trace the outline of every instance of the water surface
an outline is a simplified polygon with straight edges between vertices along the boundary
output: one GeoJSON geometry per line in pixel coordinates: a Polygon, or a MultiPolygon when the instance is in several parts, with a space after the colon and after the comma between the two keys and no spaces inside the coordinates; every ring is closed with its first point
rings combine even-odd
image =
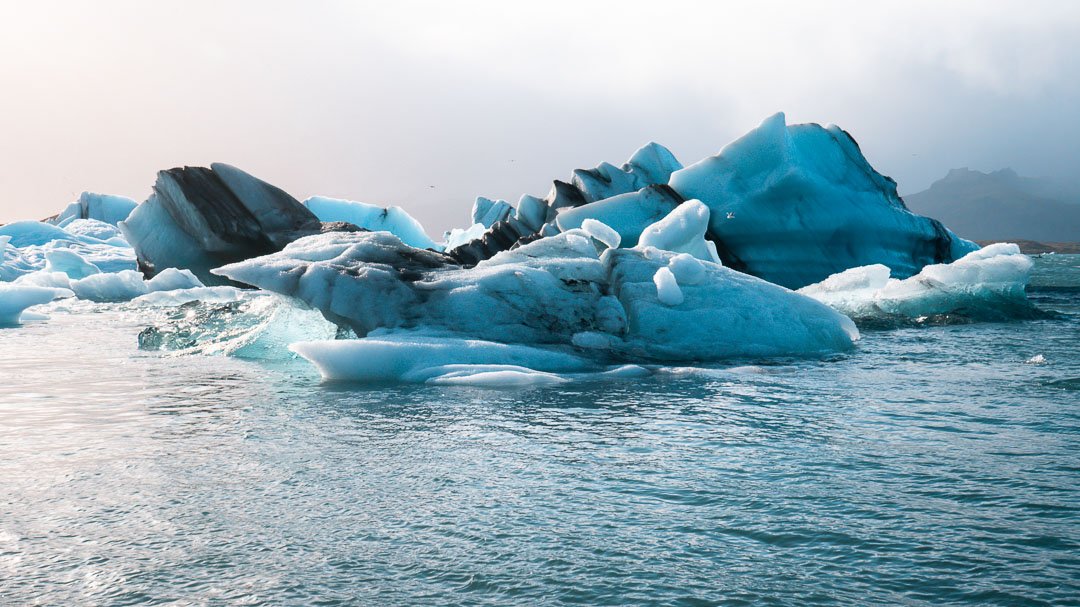
{"type": "Polygon", "coordinates": [[[1039,320],[867,331],[855,352],[826,360],[666,370],[644,379],[595,381],[526,390],[323,384],[304,361],[269,364],[220,357],[170,356],[137,350],[136,337],[147,321],[125,307],[82,308],[0,334],[0,604],[505,604],[832,605],[902,604],[1080,605],[1080,256],[1041,257],[1030,292],[1037,305],[1060,313],[1039,320]]]}

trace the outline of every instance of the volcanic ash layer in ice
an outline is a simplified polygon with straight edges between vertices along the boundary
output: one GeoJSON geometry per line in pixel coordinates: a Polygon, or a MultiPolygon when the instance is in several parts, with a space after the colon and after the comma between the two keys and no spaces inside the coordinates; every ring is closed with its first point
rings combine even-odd
{"type": "Polygon", "coordinates": [[[682,198],[698,198],[712,210],[709,233],[726,265],[792,289],[815,283],[848,268],[883,263],[898,279],[914,275],[926,265],[953,261],[978,248],[974,243],[958,238],[938,221],[910,213],[897,194],[895,181],[876,172],[867,162],[855,141],[839,127],[813,124],[786,125],[783,112],[768,118],[757,128],[724,148],[721,152],[672,174],[669,184],[682,198]]]}
{"type": "MultiPolygon", "coordinates": [[[[468,340],[544,347],[608,362],[627,359],[662,361],[713,360],[735,357],[812,355],[849,348],[858,334],[851,320],[816,301],[783,288],[690,255],[645,246],[615,250],[583,230],[572,230],[500,253],[470,268],[455,265],[445,255],[409,247],[389,233],[333,233],[304,238],[287,245],[281,252],[214,270],[225,277],[302,300],[363,337],[377,331],[384,341],[388,332],[409,333],[410,337],[393,337],[409,345],[433,337],[458,340],[464,349],[468,340]],[[655,278],[658,272],[669,277],[659,291],[655,278]],[[679,289],[681,300],[668,296],[672,287],[679,289]]],[[[663,241],[677,250],[705,250],[701,234],[709,213],[693,213],[695,205],[688,205],[685,221],[667,221],[663,241]]],[[[344,365],[321,362],[322,349],[309,345],[297,350],[331,377],[342,378],[344,365]]],[[[363,358],[371,349],[359,342],[329,345],[328,355],[339,361],[345,351],[363,358]]],[[[421,360],[431,348],[396,345],[421,360]]],[[[487,364],[508,363],[497,357],[472,362],[487,364]]]]}
{"type": "Polygon", "coordinates": [[[206,284],[222,282],[208,271],[220,265],[273,252],[299,237],[334,230],[358,230],[353,224],[320,222],[316,215],[287,193],[236,168],[222,163],[213,163],[210,168],[196,167],[176,168],[160,172],[149,199],[137,207],[125,221],[120,222],[120,228],[137,253],[141,268],[148,276],[169,266],[189,269],[206,284]]]}
{"type": "Polygon", "coordinates": [[[972,252],[952,263],[928,265],[917,274],[905,279],[890,278],[890,268],[879,264],[850,269],[834,275],[819,283],[802,288],[799,292],[820,301],[858,320],[877,320],[886,317],[916,318],[947,315],[954,315],[976,320],[1023,316],[1034,311],[1024,292],[1033,266],[1032,260],[1021,253],[1017,244],[999,243],[972,252]]]}

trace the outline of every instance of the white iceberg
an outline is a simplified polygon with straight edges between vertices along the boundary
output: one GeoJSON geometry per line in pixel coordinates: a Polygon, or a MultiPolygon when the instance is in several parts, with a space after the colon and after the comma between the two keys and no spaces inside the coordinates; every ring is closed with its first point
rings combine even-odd
{"type": "Polygon", "coordinates": [[[917,274],[905,279],[891,278],[889,268],[881,264],[850,269],[834,275],[819,283],[802,288],[799,292],[822,302],[856,319],[870,319],[892,316],[912,319],[931,316],[952,314],[975,319],[1004,317],[1032,310],[1025,291],[1033,266],[1032,260],[1011,243],[997,243],[972,252],[952,263],[928,265],[917,274]]]}
{"type": "Polygon", "coordinates": [[[71,292],[63,289],[35,286],[6,284],[0,283],[0,327],[18,325],[26,309],[36,305],[48,303],[58,298],[71,297],[71,292]]]}

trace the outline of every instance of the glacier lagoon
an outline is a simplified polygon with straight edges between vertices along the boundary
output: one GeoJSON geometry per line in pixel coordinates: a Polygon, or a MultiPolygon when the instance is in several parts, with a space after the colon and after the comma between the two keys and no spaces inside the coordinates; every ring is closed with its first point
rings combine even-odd
{"type": "Polygon", "coordinates": [[[303,360],[257,361],[141,350],[136,339],[152,312],[130,303],[95,304],[63,299],[44,308],[51,318],[0,330],[0,602],[15,604],[641,604],[972,604],[1070,604],[1080,593],[1080,399],[1080,256],[1037,257],[1027,294],[1036,307],[1056,313],[1025,320],[864,328],[855,349],[820,359],[740,361],[703,367],[660,367],[646,377],[596,379],[522,389],[416,384],[364,385],[326,382],[303,360]]]}
{"type": "Polygon", "coordinates": [[[315,196],[303,201],[237,168],[221,164],[161,170],[146,202],[86,192],[54,217],[0,226],[0,472],[10,481],[0,525],[0,600],[52,603],[461,603],[711,604],[1054,603],[1076,591],[1075,417],[1078,259],[1064,255],[1033,260],[1009,242],[982,247],[907,209],[892,180],[873,169],[850,134],[835,126],[791,125],[778,113],[716,154],[685,167],[665,147],[649,142],[622,164],[575,170],[544,198],[523,194],[517,204],[478,196],[470,224],[433,239],[404,209],[315,196]]]}

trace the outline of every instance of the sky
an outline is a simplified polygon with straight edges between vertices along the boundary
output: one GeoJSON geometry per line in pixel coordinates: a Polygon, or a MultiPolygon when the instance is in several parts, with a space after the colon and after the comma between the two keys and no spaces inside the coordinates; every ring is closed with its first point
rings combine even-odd
{"type": "Polygon", "coordinates": [[[1080,3],[1069,0],[810,2],[478,2],[240,1],[0,0],[0,222],[51,216],[85,190],[147,198],[158,170],[183,165],[233,164],[302,198],[317,194],[406,208],[437,238],[447,228],[468,225],[471,203],[479,195],[516,201],[522,193],[546,195],[552,180],[603,161],[619,164],[649,140],[667,145],[685,165],[714,153],[776,111],[786,111],[789,122],[837,123],[855,136],[874,168],[898,180],[901,193],[918,192],[956,166],[985,170],[1013,167],[1023,175],[1076,179],[1080,170],[1080,3]]]}

